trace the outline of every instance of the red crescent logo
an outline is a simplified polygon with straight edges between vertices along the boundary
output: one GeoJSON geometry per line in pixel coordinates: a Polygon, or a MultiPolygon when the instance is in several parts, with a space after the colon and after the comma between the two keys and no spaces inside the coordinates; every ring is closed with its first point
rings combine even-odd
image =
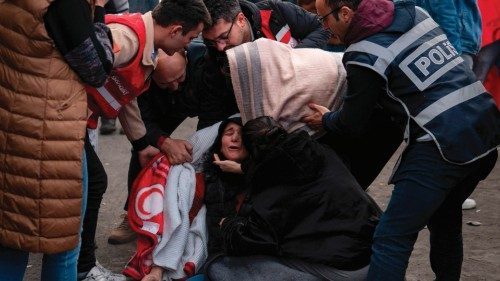
{"type": "Polygon", "coordinates": [[[143,220],[147,220],[162,212],[163,210],[163,204],[164,188],[161,184],[156,184],[149,187],[145,187],[141,189],[138,193],[136,197],[135,204],[135,209],[138,216],[143,220]]]}

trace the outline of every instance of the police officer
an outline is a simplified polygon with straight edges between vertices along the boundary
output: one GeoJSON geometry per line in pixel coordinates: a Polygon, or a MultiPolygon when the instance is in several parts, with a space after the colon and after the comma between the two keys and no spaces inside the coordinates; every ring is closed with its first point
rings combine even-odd
{"type": "Polygon", "coordinates": [[[450,43],[443,31],[427,13],[411,1],[369,0],[316,0],[317,11],[324,26],[337,35],[348,47],[343,59],[348,75],[348,92],[341,110],[334,112],[315,104],[309,104],[315,113],[303,119],[312,126],[322,126],[333,134],[355,133],[362,129],[374,108],[380,107],[405,129],[405,140],[407,145],[391,181],[395,186],[390,202],[375,232],[368,280],[404,280],[407,264],[419,231],[427,225],[430,232],[430,261],[437,280],[459,280],[463,257],[461,204],[473,191],[479,182],[489,174],[498,158],[496,148],[500,142],[500,114],[492,99],[450,43]]]}

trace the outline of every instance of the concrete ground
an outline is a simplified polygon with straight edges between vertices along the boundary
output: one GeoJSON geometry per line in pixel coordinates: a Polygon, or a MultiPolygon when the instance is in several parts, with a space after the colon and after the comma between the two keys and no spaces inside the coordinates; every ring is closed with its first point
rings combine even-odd
{"type": "MultiPolygon", "coordinates": [[[[464,259],[461,281],[500,280],[500,160],[496,166],[488,178],[479,185],[472,196],[476,201],[478,205],[476,209],[464,211],[464,259]],[[466,225],[467,221],[478,221],[482,224],[478,226],[466,225]]],[[[96,239],[98,247],[96,251],[97,258],[101,264],[115,272],[120,272],[135,250],[135,242],[123,245],[111,245],[107,243],[107,237],[113,228],[120,223],[119,215],[123,213],[123,204],[127,195],[126,188],[127,173],[130,154],[130,145],[124,136],[117,133],[109,136],[99,136],[99,155],[108,174],[108,181],[109,185],[101,207],[96,239]]],[[[434,280],[428,258],[429,251],[428,232],[425,228],[420,234],[411,258],[407,273],[407,281],[428,280],[434,280]]],[[[369,189],[369,194],[374,197],[381,207],[385,208],[390,196],[393,187],[386,184],[397,157],[395,155],[369,189]]],[[[24,280],[26,281],[39,280],[40,273],[41,255],[32,255],[24,280]]],[[[178,136],[187,136],[194,128],[196,120],[191,119],[178,132],[178,136]]]]}

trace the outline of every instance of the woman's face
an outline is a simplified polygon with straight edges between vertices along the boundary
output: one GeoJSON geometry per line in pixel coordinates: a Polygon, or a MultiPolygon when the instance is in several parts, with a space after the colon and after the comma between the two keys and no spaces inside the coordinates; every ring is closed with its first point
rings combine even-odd
{"type": "Polygon", "coordinates": [[[242,127],[239,125],[231,122],[224,128],[223,135],[221,141],[221,152],[227,160],[231,160],[236,162],[240,162],[248,156],[248,153],[242,142],[241,133],[242,127]]]}

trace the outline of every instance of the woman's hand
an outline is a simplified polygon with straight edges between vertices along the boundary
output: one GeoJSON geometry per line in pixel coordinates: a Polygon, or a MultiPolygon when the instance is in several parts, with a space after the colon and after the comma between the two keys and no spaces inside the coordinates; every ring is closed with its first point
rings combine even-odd
{"type": "Polygon", "coordinates": [[[225,172],[232,173],[241,174],[243,173],[241,169],[241,164],[234,161],[228,160],[222,160],[222,162],[217,154],[214,154],[214,159],[216,159],[212,162],[216,165],[219,166],[222,171],[225,172]]]}
{"type": "Polygon", "coordinates": [[[141,280],[142,281],[162,281],[163,273],[163,268],[153,265],[151,270],[149,274],[145,275],[141,280]]]}

